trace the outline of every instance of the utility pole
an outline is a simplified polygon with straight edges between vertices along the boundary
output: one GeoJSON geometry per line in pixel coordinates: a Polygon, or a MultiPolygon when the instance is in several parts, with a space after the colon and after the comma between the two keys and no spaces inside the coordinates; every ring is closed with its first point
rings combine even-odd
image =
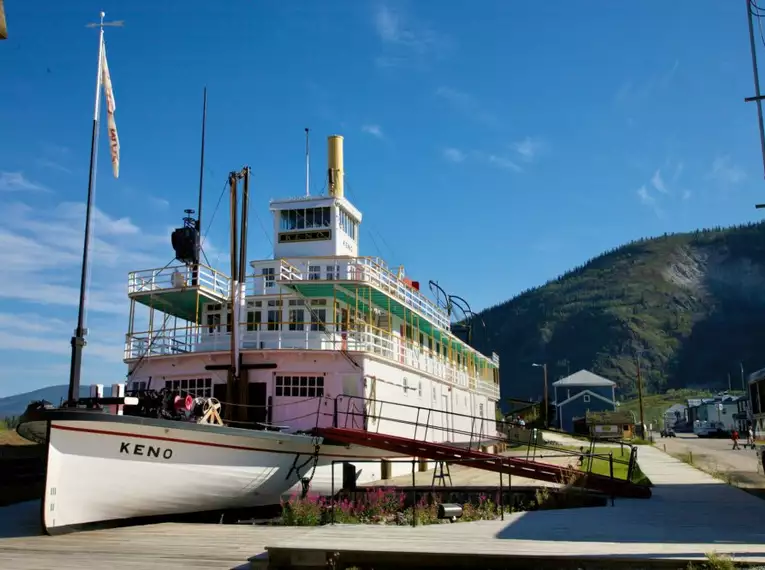
{"type": "Polygon", "coordinates": [[[548,386],[547,367],[546,363],[541,364],[533,363],[532,366],[535,367],[543,367],[543,378],[544,386],[543,390],[544,398],[544,425],[546,429],[549,428],[549,415],[548,392],[548,386]]]}
{"type": "MultiPolygon", "coordinates": [[[[751,56],[752,60],[755,95],[752,97],[745,98],[745,102],[756,102],[758,117],[758,122],[761,150],[763,161],[763,166],[765,169],[765,129],[763,125],[763,119],[762,102],[763,96],[761,95],[758,69],[756,51],[756,45],[753,20],[753,16],[762,17],[759,13],[755,13],[751,0],[746,0],[751,56]]],[[[755,208],[764,208],[765,204],[757,204],[755,208]]]]}
{"type": "Polygon", "coordinates": [[[640,352],[636,350],[637,379],[637,383],[639,402],[640,428],[641,437],[645,439],[644,426],[645,426],[644,419],[644,410],[643,401],[642,384],[641,373],[640,356],[640,352]]]}
{"type": "Polygon", "coordinates": [[[743,363],[739,362],[741,373],[742,390],[743,390],[746,395],[747,391],[748,393],[745,381],[745,377],[743,363]]]}

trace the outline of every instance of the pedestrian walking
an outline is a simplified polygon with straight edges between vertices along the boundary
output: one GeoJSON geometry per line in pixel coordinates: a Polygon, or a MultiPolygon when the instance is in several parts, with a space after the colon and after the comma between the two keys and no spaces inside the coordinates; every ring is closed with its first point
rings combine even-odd
{"type": "Polygon", "coordinates": [[[733,445],[732,449],[735,450],[741,449],[738,443],[739,438],[739,434],[737,430],[733,428],[731,435],[731,437],[733,441],[733,445]]]}

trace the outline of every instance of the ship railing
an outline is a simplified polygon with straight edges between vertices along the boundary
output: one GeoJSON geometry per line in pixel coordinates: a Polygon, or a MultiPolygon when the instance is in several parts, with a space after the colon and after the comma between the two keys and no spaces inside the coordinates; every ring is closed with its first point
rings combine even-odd
{"type": "Polygon", "coordinates": [[[439,307],[424,294],[406,283],[390,270],[379,258],[361,257],[354,258],[332,257],[316,257],[314,258],[283,260],[267,260],[252,262],[252,267],[256,270],[251,289],[254,294],[271,294],[278,293],[277,285],[288,285],[295,281],[310,281],[321,280],[337,282],[349,281],[368,283],[413,310],[443,330],[450,330],[450,322],[448,313],[439,307]],[[272,268],[276,279],[270,278],[272,268]],[[331,274],[326,267],[332,267],[331,274]]]}
{"type": "MultiPolygon", "coordinates": [[[[240,323],[240,350],[278,350],[282,349],[357,352],[374,354],[396,365],[402,365],[439,378],[453,386],[474,391],[496,399],[499,395],[499,386],[491,380],[481,378],[480,372],[449,360],[436,352],[390,332],[368,325],[349,330],[314,321],[310,322],[261,323],[240,323]],[[267,330],[270,325],[279,330],[267,330]]],[[[231,346],[231,337],[225,325],[193,325],[184,327],[168,328],[152,331],[134,332],[126,336],[124,360],[155,356],[179,355],[191,352],[195,353],[229,351],[231,346]]]]}
{"type": "Polygon", "coordinates": [[[228,297],[230,280],[228,276],[203,264],[195,264],[191,265],[179,264],[160,268],[150,269],[130,272],[128,276],[128,294],[147,293],[163,290],[176,289],[182,289],[195,286],[205,289],[223,298],[228,297]]]}
{"type": "MultiPolygon", "coordinates": [[[[348,394],[342,394],[332,398],[332,408],[333,412],[332,427],[350,428],[379,433],[385,433],[420,441],[451,443],[460,443],[469,449],[480,449],[480,447],[507,441],[503,428],[504,421],[495,418],[455,411],[452,407],[460,404],[449,398],[449,407],[445,409],[348,394]]],[[[322,421],[326,426],[326,421],[317,417],[317,422],[322,421]]]]}
{"type": "MultiPolygon", "coordinates": [[[[462,445],[470,449],[481,450],[496,444],[513,444],[507,434],[518,426],[505,420],[424,406],[347,394],[334,396],[332,404],[333,414],[332,427],[350,428],[373,432],[395,435],[419,441],[439,442],[462,445]]],[[[540,452],[544,451],[543,461],[550,458],[563,459],[563,463],[586,473],[591,473],[596,459],[625,466],[627,480],[632,482],[637,462],[637,446],[624,441],[619,441],[621,448],[628,447],[630,451],[625,459],[623,450],[619,459],[612,453],[596,452],[597,438],[588,438],[578,450],[571,450],[542,442],[530,432],[524,456],[517,457],[529,461],[536,461],[540,452]]],[[[327,424],[322,416],[326,415],[320,401],[317,416],[317,428],[327,424]]]]}

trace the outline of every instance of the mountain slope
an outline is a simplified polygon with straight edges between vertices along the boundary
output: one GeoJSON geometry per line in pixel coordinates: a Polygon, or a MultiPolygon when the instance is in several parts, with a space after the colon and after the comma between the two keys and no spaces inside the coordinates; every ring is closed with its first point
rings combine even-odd
{"type": "Polygon", "coordinates": [[[627,398],[636,392],[636,362],[632,347],[642,348],[641,369],[646,391],[657,392],[672,388],[728,388],[728,373],[733,387],[741,389],[741,361],[746,373],[765,366],[765,223],[722,229],[704,230],[637,241],[603,254],[555,280],[482,312],[486,332],[475,327],[475,343],[480,350],[497,352],[501,359],[502,394],[511,397],[539,397],[542,393],[542,370],[530,367],[533,362],[547,362],[550,382],[584,367],[617,382],[619,394],[627,398]]]}
{"type": "MultiPolygon", "coordinates": [[[[67,398],[68,390],[68,385],[57,385],[43,388],[33,391],[6,397],[0,398],[0,419],[12,416],[17,416],[23,413],[30,402],[40,400],[45,400],[55,405],[59,405],[61,401],[67,398]]],[[[80,396],[85,397],[89,395],[90,386],[80,386],[80,396]]]]}

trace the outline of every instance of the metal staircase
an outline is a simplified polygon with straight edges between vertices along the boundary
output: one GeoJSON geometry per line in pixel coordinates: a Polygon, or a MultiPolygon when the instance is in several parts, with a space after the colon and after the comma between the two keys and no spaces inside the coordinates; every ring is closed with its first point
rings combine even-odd
{"type": "MultiPolygon", "coordinates": [[[[574,467],[543,463],[530,458],[507,456],[482,451],[480,447],[494,444],[509,443],[505,436],[487,435],[482,427],[475,431],[486,419],[449,412],[453,416],[470,420],[472,427],[470,432],[437,426],[431,423],[431,418],[446,412],[418,406],[346,395],[335,396],[332,427],[317,426],[313,431],[326,442],[359,445],[387,451],[407,457],[415,457],[453,465],[458,464],[489,471],[598,491],[614,497],[633,498],[651,498],[651,488],[646,485],[633,483],[630,478],[635,457],[630,458],[627,480],[580,470],[574,467]],[[357,416],[365,416],[367,409],[378,410],[379,419],[400,424],[401,428],[415,436],[409,437],[376,432],[356,426],[367,426],[367,421],[357,421],[357,416]],[[382,416],[383,409],[392,407],[410,408],[413,421],[382,416]],[[465,439],[464,443],[427,441],[428,435],[434,440],[434,432],[441,430],[453,437],[458,435],[465,439]],[[345,425],[341,427],[341,416],[345,425]],[[419,433],[423,439],[417,439],[419,433]]],[[[563,449],[550,448],[575,462],[582,453],[563,449]]],[[[612,457],[614,463],[628,463],[612,457]]],[[[601,458],[609,461],[609,455],[601,458]]],[[[380,420],[376,424],[379,430],[380,420]]]]}

